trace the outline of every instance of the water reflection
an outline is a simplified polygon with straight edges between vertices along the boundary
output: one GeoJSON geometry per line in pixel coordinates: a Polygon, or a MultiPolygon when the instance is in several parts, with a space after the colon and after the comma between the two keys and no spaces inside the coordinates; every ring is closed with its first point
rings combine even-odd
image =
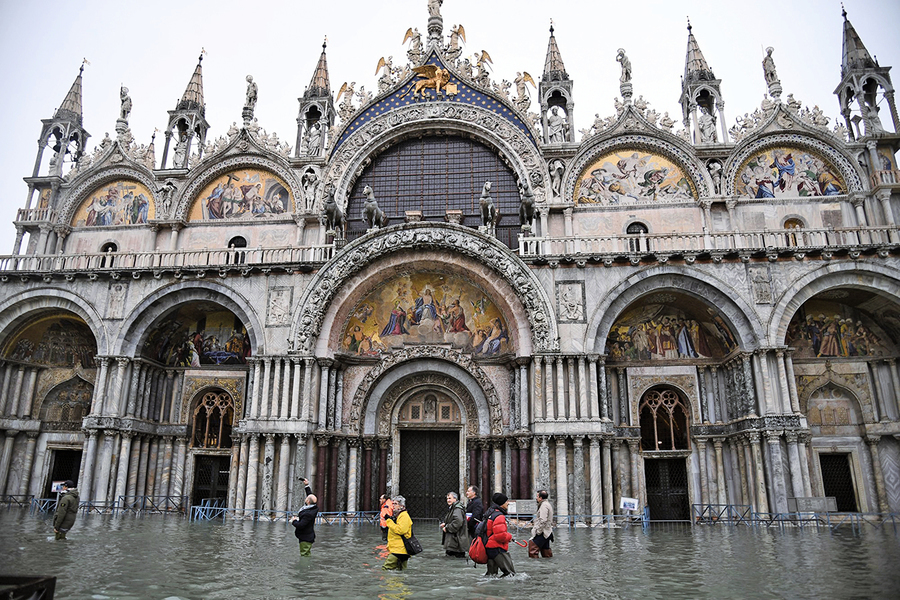
{"type": "MultiPolygon", "coordinates": [[[[409,569],[401,573],[382,572],[383,551],[379,528],[371,526],[320,526],[310,558],[301,558],[294,534],[285,523],[190,523],[178,517],[115,517],[82,514],[64,543],[53,540],[50,517],[13,509],[0,511],[0,572],[6,574],[58,576],[58,598],[124,599],[313,598],[377,598],[395,600],[414,598],[531,598],[542,596],[589,598],[810,598],[896,598],[900,589],[900,532],[867,530],[860,534],[810,530],[770,531],[745,528],[704,527],[651,530],[564,529],[557,531],[553,560],[528,560],[525,549],[510,547],[518,575],[501,580],[483,578],[485,567],[444,556],[438,531],[416,531],[427,551],[411,560],[409,569]]],[[[528,538],[525,530],[518,531],[517,539],[528,538]]]]}

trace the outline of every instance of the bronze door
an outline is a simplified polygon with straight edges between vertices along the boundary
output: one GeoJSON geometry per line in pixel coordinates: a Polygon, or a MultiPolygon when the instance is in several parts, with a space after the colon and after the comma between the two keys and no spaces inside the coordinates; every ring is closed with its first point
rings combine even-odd
{"type": "Polygon", "coordinates": [[[446,494],[450,491],[459,492],[459,432],[442,430],[401,430],[400,447],[400,494],[406,497],[408,512],[412,518],[442,518],[447,512],[446,494]]]}
{"type": "Polygon", "coordinates": [[[689,520],[689,501],[687,485],[686,459],[648,459],[644,461],[647,498],[651,520],[689,520]]]}
{"type": "Polygon", "coordinates": [[[223,507],[227,495],[230,471],[230,456],[202,455],[196,457],[193,491],[191,501],[192,505],[200,505],[203,500],[210,499],[220,500],[223,507]]]}

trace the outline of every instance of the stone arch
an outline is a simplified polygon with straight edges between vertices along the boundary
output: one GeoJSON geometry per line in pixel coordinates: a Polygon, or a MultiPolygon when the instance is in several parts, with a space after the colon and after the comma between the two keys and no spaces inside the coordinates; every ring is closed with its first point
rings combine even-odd
{"type": "Polygon", "coordinates": [[[585,332],[584,346],[603,355],[605,341],[613,324],[622,312],[641,297],[652,292],[672,289],[695,297],[705,304],[716,307],[724,317],[737,338],[738,346],[746,350],[754,349],[760,345],[760,336],[765,330],[752,307],[745,301],[740,293],[725,282],[700,271],[680,266],[658,266],[634,274],[609,291],[596,308],[585,332]]]}
{"type": "Polygon", "coordinates": [[[118,335],[114,343],[115,353],[127,356],[137,356],[140,351],[140,346],[155,320],[170,309],[193,300],[203,300],[216,302],[239,317],[246,328],[254,354],[264,354],[265,339],[263,335],[264,329],[250,301],[235,290],[211,281],[192,281],[176,283],[159,289],[147,295],[124,319],[118,335]]]}
{"type": "MultiPolygon", "coordinates": [[[[85,409],[81,412],[81,417],[89,415],[94,389],[94,383],[85,378],[82,373],[76,373],[71,377],[50,386],[42,396],[35,398],[35,403],[32,414],[39,415],[42,421],[58,422],[59,421],[65,422],[67,420],[50,418],[56,415],[48,415],[47,411],[52,408],[54,404],[59,404],[61,392],[81,391],[77,398],[69,397],[72,403],[79,404],[85,409]],[[48,400],[52,403],[48,405],[48,400]]],[[[76,419],[69,419],[68,422],[77,423],[72,429],[81,430],[81,418],[76,419]]]]}
{"type": "Polygon", "coordinates": [[[470,356],[445,347],[427,346],[415,346],[399,350],[387,356],[368,372],[359,384],[352,400],[348,425],[352,434],[372,435],[376,433],[380,408],[384,407],[391,416],[401,395],[415,382],[406,383],[407,378],[415,374],[436,373],[446,377],[448,381],[435,383],[454,391],[454,395],[464,400],[469,431],[479,435],[502,435],[502,409],[496,389],[488,376],[470,356]],[[391,405],[387,407],[381,400],[386,396],[391,405]],[[469,396],[465,396],[458,390],[468,390],[469,396]]]}
{"type": "Polygon", "coordinates": [[[774,309],[766,325],[768,344],[781,345],[786,337],[790,322],[794,315],[806,301],[819,293],[835,287],[849,287],[868,290],[896,300],[897,291],[900,287],[900,274],[897,270],[867,263],[847,262],[838,262],[828,264],[795,280],[790,288],[779,297],[774,304],[774,309]]]}
{"type": "Polygon", "coordinates": [[[76,183],[60,201],[60,209],[57,213],[56,225],[63,226],[69,226],[75,216],[78,209],[90,193],[102,185],[121,179],[131,179],[140,183],[154,195],[150,199],[155,207],[157,190],[155,180],[151,173],[144,168],[137,166],[123,165],[104,168],[76,183]]]}
{"type": "Polygon", "coordinates": [[[701,161],[697,160],[691,147],[684,141],[675,139],[671,140],[654,137],[646,134],[631,134],[618,131],[608,133],[585,145],[573,159],[567,164],[563,184],[563,198],[574,198],[576,181],[590,164],[606,153],[629,148],[637,148],[662,155],[681,168],[691,180],[699,198],[711,196],[714,187],[709,174],[701,161]]]}
{"type": "Polygon", "coordinates": [[[852,374],[843,374],[835,373],[829,366],[823,374],[813,378],[800,378],[798,389],[798,397],[801,413],[808,417],[810,400],[816,392],[828,386],[833,386],[845,392],[850,399],[856,403],[862,421],[856,425],[863,426],[866,422],[871,423],[875,421],[871,397],[863,383],[852,374]]]}
{"type": "Polygon", "coordinates": [[[646,394],[650,391],[657,388],[670,388],[675,389],[686,406],[689,417],[689,425],[698,425],[702,423],[699,402],[694,400],[699,399],[699,391],[697,387],[696,377],[692,375],[665,374],[651,376],[637,375],[630,378],[630,383],[629,393],[632,400],[628,407],[632,423],[640,423],[640,406],[646,394]]]}
{"type": "Polygon", "coordinates": [[[541,155],[529,137],[516,126],[492,112],[475,106],[440,102],[441,103],[413,104],[383,113],[365,122],[337,148],[324,175],[324,181],[335,185],[337,198],[343,202],[342,209],[346,210],[346,201],[354,183],[372,156],[412,135],[426,135],[432,132],[441,134],[454,133],[472,138],[497,150],[508,163],[520,181],[529,181],[534,192],[536,202],[541,203],[549,196],[548,182],[544,175],[547,167],[541,155]]]}
{"type": "Polygon", "coordinates": [[[0,301],[0,331],[4,336],[17,326],[34,315],[35,311],[58,310],[64,310],[72,313],[80,317],[90,329],[97,344],[98,355],[104,355],[109,353],[109,335],[103,319],[88,299],[63,288],[41,288],[20,293],[0,301]]]}
{"type": "Polygon", "coordinates": [[[172,218],[176,220],[187,221],[189,213],[198,193],[213,180],[229,171],[242,168],[256,168],[270,171],[279,177],[289,186],[294,202],[293,212],[298,211],[298,203],[302,203],[303,192],[294,172],[285,161],[277,160],[264,155],[242,153],[250,149],[250,141],[241,141],[235,146],[243,152],[232,156],[220,157],[214,161],[205,161],[197,168],[196,173],[176,194],[173,200],[172,218]]]}
{"type": "Polygon", "coordinates": [[[531,270],[496,239],[458,225],[420,222],[407,224],[402,229],[391,227],[362,236],[351,243],[318,271],[307,287],[292,324],[291,339],[296,341],[299,348],[311,353],[314,348],[324,354],[331,352],[324,340],[320,339],[326,314],[333,317],[340,307],[332,306],[338,294],[349,294],[358,282],[354,280],[367,267],[382,259],[392,258],[402,252],[435,252],[439,260],[445,261],[448,254],[462,257],[477,269],[481,278],[493,277],[504,284],[522,307],[522,313],[530,326],[530,333],[520,324],[519,353],[525,355],[535,351],[552,351],[559,347],[558,332],[551,300],[531,270]]]}
{"type": "Polygon", "coordinates": [[[867,178],[847,155],[832,145],[835,139],[823,139],[811,132],[804,131],[791,133],[786,132],[759,136],[745,140],[737,146],[725,163],[723,170],[723,195],[728,196],[734,195],[735,179],[738,175],[738,170],[750,156],[758,152],[779,146],[793,146],[808,149],[821,155],[838,169],[846,184],[848,192],[861,192],[868,186],[863,183],[867,178]]]}

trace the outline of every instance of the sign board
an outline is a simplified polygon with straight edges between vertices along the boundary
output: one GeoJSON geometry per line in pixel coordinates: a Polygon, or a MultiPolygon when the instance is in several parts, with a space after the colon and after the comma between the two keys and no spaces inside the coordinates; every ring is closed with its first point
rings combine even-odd
{"type": "Polygon", "coordinates": [[[625,497],[622,497],[620,501],[620,509],[627,510],[638,510],[638,499],[625,497]]]}
{"type": "Polygon", "coordinates": [[[524,515],[531,515],[537,513],[537,501],[532,499],[518,499],[509,501],[508,512],[509,514],[524,515]]]}
{"type": "Polygon", "coordinates": [[[59,493],[63,492],[63,484],[65,483],[65,479],[60,481],[53,481],[51,487],[51,492],[54,493],[59,493]]]}

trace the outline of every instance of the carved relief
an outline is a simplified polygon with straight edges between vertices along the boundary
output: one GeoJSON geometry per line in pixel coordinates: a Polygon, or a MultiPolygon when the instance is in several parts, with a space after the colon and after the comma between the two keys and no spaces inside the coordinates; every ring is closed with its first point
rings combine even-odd
{"type": "Polygon", "coordinates": [[[269,289],[269,294],[267,306],[267,325],[272,326],[286,326],[290,324],[290,313],[292,302],[292,298],[293,288],[287,287],[278,287],[269,289]]]}
{"type": "Polygon", "coordinates": [[[557,301],[557,312],[559,322],[581,323],[585,323],[585,298],[584,283],[581,281],[560,281],[556,283],[557,301]]]}

